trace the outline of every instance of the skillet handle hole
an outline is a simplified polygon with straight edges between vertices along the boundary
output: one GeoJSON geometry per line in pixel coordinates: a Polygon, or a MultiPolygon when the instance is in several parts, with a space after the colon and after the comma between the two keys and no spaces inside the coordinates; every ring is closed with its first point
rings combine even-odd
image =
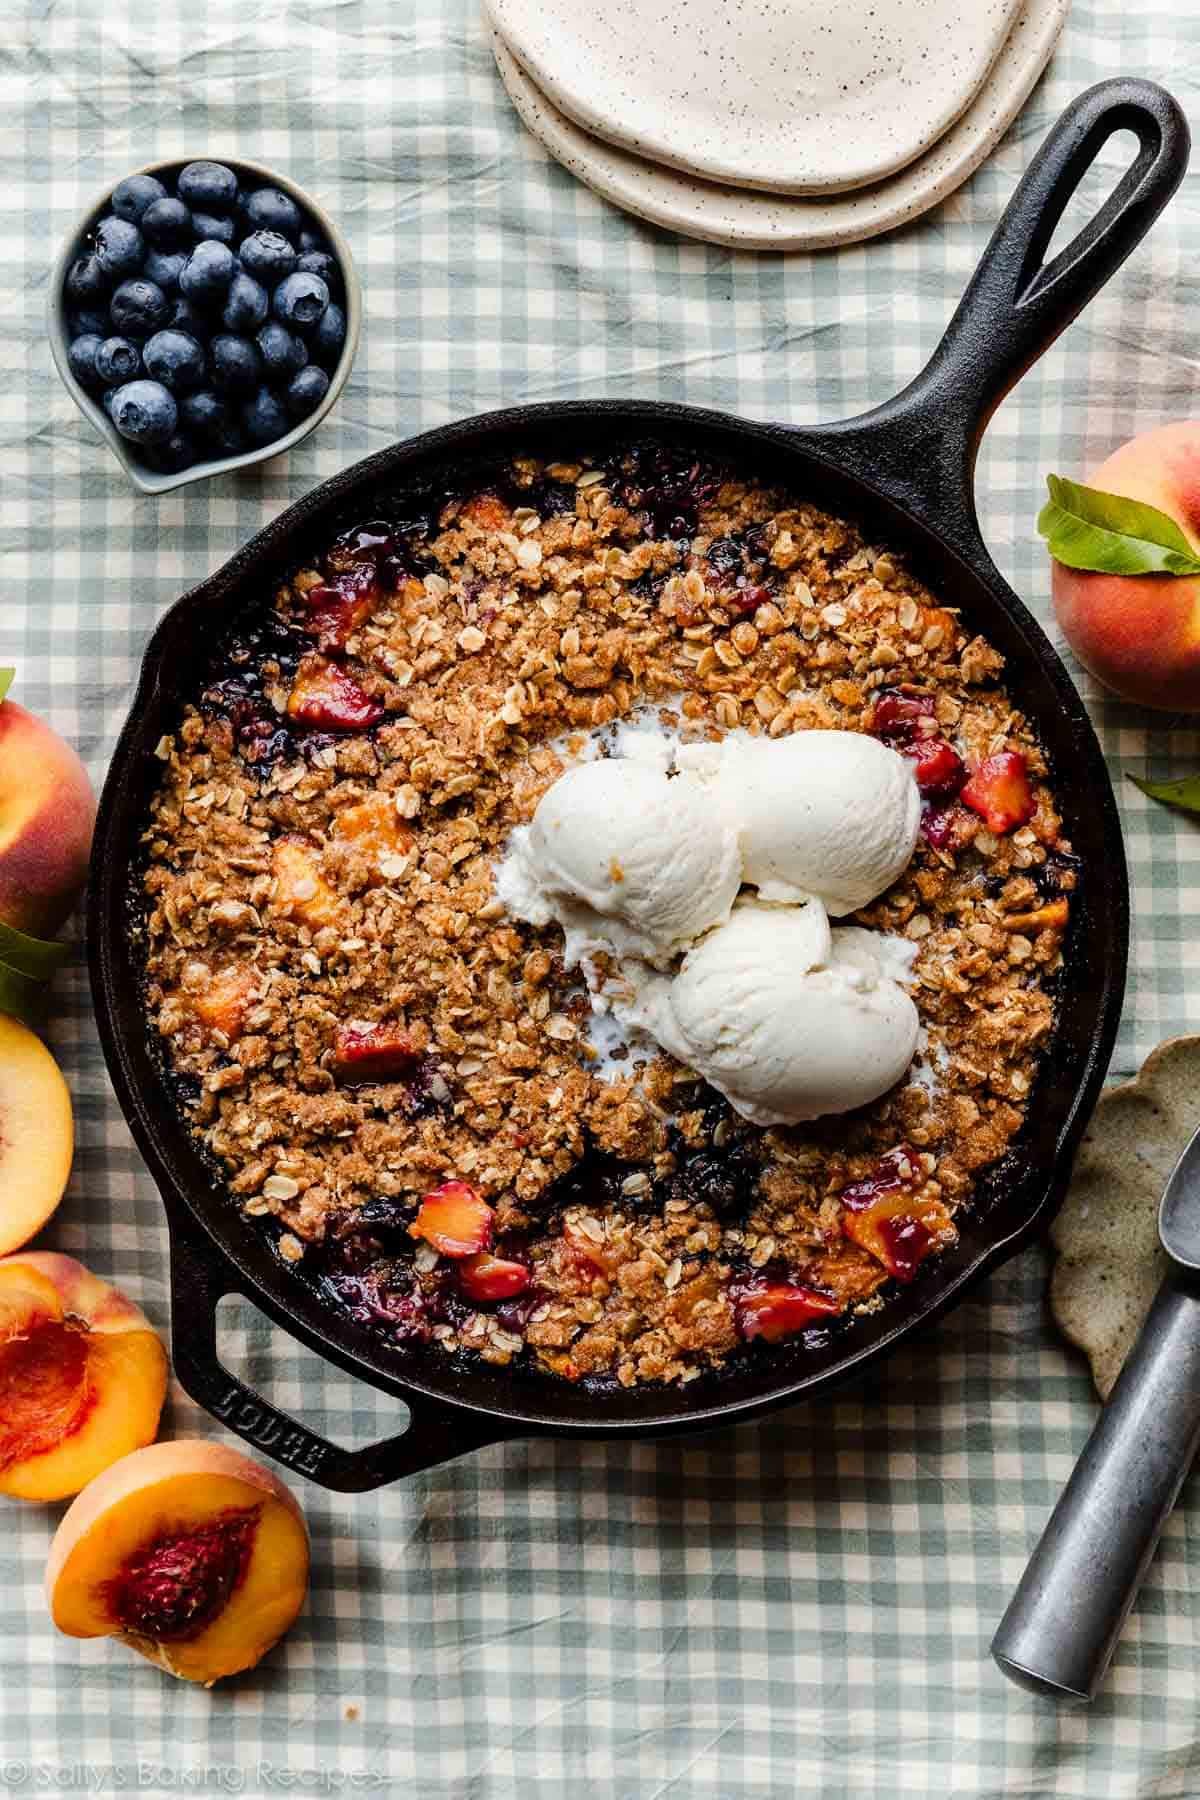
{"type": "Polygon", "coordinates": [[[216,1349],[220,1364],[262,1400],[344,1451],[367,1448],[383,1437],[405,1432],[412,1420],[409,1410],[400,1399],[387,1396],[342,1372],[274,1324],[240,1294],[227,1294],[219,1302],[216,1315],[216,1349]]]}

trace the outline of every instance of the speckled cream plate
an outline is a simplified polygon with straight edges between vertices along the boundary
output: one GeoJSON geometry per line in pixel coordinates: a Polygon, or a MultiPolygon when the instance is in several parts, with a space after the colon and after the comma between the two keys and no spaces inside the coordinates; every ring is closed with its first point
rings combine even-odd
{"type": "Polygon", "coordinates": [[[881,181],[935,145],[980,90],[1022,7],[1017,0],[729,0],[487,0],[496,27],[550,102],[585,131],[626,151],[711,181],[787,194],[828,193],[881,181]]]}
{"type": "Polygon", "coordinates": [[[1068,1195],[1050,1233],[1057,1256],[1051,1279],[1050,1303],[1053,1316],[1066,1337],[1088,1355],[1098,1393],[1107,1398],[1168,1266],[1156,1232],[1159,1203],[1169,1175],[1200,1120],[1200,1036],[1187,1036],[1163,1042],[1147,1059],[1135,1080],[1107,1092],[1100,1100],[1079,1152],[1068,1195]]]}
{"type": "Polygon", "coordinates": [[[954,192],[989,154],[1022,107],[1051,56],[1069,10],[1070,0],[1025,0],[983,90],[940,142],[898,175],[871,188],[823,198],[792,198],[697,180],[591,137],[549,101],[497,32],[493,39],[494,54],[508,93],[527,127],[563,165],[605,199],[661,228],[690,237],[747,250],[818,250],[862,241],[910,222],[954,192]]]}

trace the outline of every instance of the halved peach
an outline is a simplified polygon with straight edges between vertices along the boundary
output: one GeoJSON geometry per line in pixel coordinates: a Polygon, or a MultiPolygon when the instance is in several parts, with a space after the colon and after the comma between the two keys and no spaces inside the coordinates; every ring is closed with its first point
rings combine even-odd
{"type": "Polygon", "coordinates": [[[317,852],[300,837],[289,836],[275,842],[272,855],[275,889],[274,903],[278,910],[314,928],[330,923],[337,913],[338,896],[321,875],[317,852]]]}
{"type": "Polygon", "coordinates": [[[52,1542],[46,1577],[47,1600],[56,1627],[74,1637],[117,1636],[168,1673],[207,1685],[255,1666],[292,1625],[305,1599],[309,1570],[309,1536],[297,1501],[275,1474],[236,1451],[199,1439],[185,1439],[141,1448],[106,1470],[69,1508],[52,1542]]]}
{"type": "Polygon", "coordinates": [[[71,1100],[64,1078],[49,1051],[33,1032],[13,1018],[0,1015],[0,1257],[16,1249],[33,1237],[55,1211],[66,1187],[73,1156],[74,1136],[71,1100]]]}
{"type": "Polygon", "coordinates": [[[70,1257],[50,1252],[24,1252],[0,1261],[0,1493],[31,1501],[51,1501],[73,1496],[110,1464],[154,1439],[167,1387],[167,1358],[161,1341],[143,1313],[114,1288],[70,1257]]]}

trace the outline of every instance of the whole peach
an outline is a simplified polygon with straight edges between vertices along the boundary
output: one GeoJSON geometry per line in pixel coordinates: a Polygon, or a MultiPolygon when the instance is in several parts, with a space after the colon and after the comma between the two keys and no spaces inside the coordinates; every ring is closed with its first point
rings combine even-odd
{"type": "MultiPolygon", "coordinates": [[[[1051,567],[1055,611],[1065,638],[1084,667],[1119,696],[1156,710],[1200,712],[1200,578],[1164,575],[1124,576],[1074,570],[1055,561],[1051,567]]],[[[1200,420],[1165,425],[1128,441],[1105,460],[1087,480],[1093,488],[1151,504],[1175,519],[1195,552],[1200,556],[1200,420]]]]}
{"type": "Polygon", "coordinates": [[[85,880],[96,809],[90,781],[78,755],[49,725],[9,699],[0,704],[0,922],[37,936],[52,937],[70,913],[85,880]]]}

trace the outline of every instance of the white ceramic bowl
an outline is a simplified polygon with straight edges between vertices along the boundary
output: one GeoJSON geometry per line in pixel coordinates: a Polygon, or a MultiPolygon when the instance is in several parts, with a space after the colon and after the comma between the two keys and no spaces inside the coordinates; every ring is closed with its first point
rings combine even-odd
{"type": "MultiPolygon", "coordinates": [[[[135,487],[145,494],[157,495],[203,479],[247,468],[287,452],[311,433],[331,410],[347,381],[357,349],[362,319],[361,288],[348,244],[335,222],[303,189],[275,171],[245,159],[219,158],[240,177],[252,176],[256,185],[277,187],[290,196],[310,217],[327,239],[342,275],[345,296],[346,336],[339,362],[331,373],[328,391],[314,411],[274,442],[239,454],[200,461],[181,471],[163,473],[138,460],[135,447],[120,436],[98,402],[73,376],[68,358],[66,275],[88,231],[109,211],[112,192],[123,175],[110,183],[73,228],[55,261],[49,286],[47,320],[50,346],[57,370],[78,408],[107,443],[135,487]]],[[[194,158],[179,156],[146,165],[127,174],[174,175],[194,158]]],[[[213,160],[215,152],[202,151],[203,160],[213,160]]]]}

